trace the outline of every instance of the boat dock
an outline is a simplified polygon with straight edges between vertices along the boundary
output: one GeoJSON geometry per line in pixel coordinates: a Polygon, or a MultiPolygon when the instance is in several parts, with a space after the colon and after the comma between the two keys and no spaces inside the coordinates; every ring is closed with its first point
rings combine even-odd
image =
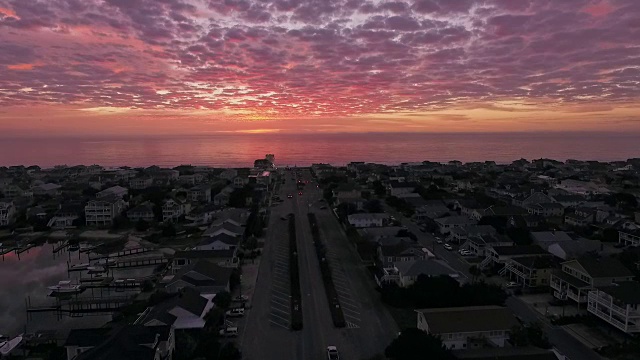
{"type": "Polygon", "coordinates": [[[134,267],[138,267],[153,266],[169,263],[170,259],[164,256],[153,256],[151,257],[142,257],[127,259],[122,259],[118,261],[112,265],[108,265],[109,268],[118,269],[134,267]]]}
{"type": "Polygon", "coordinates": [[[152,251],[151,249],[141,247],[137,247],[137,248],[126,249],[116,253],[101,255],[89,256],[89,261],[100,260],[100,259],[124,257],[129,256],[141,254],[152,251]]]}
{"type": "Polygon", "coordinates": [[[15,250],[16,254],[19,255],[24,252],[28,251],[30,249],[36,247],[36,245],[32,243],[29,244],[23,247],[19,248],[15,250]]]}
{"type": "Polygon", "coordinates": [[[17,247],[12,247],[8,248],[0,248],[0,255],[3,256],[18,249],[17,247]]]}
{"type": "Polygon", "coordinates": [[[62,244],[58,245],[53,248],[53,253],[55,254],[68,247],[69,245],[69,241],[64,241],[62,244]]]}
{"type": "Polygon", "coordinates": [[[55,312],[72,314],[71,316],[88,313],[103,312],[114,312],[127,305],[133,301],[133,296],[122,296],[118,297],[100,297],[76,298],[69,300],[57,300],[55,303],[47,305],[39,305],[35,306],[31,304],[30,297],[26,301],[26,309],[27,313],[44,312],[55,312]]]}

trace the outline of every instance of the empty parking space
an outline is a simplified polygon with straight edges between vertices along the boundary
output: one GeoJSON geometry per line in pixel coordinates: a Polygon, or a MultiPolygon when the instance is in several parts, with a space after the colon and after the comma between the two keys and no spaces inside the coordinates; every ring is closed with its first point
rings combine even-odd
{"type": "Polygon", "coordinates": [[[349,278],[346,273],[337,254],[331,251],[327,251],[327,256],[330,262],[333,279],[334,283],[347,325],[347,328],[354,329],[360,327],[361,319],[360,307],[353,293],[349,278]]]}
{"type": "Polygon", "coordinates": [[[291,316],[290,311],[290,278],[288,262],[288,245],[285,238],[275,240],[278,241],[274,249],[274,257],[272,265],[272,277],[269,321],[271,325],[282,328],[289,329],[291,316]]]}

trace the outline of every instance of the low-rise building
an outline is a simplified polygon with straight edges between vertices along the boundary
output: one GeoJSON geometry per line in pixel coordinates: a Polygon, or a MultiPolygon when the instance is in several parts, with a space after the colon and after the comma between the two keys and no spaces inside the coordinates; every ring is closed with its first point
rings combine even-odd
{"type": "Polygon", "coordinates": [[[545,217],[549,217],[562,216],[564,213],[564,208],[561,204],[549,202],[550,203],[544,203],[532,204],[526,205],[526,209],[530,214],[537,215],[545,217]]]}
{"type": "Polygon", "coordinates": [[[81,215],[84,210],[82,204],[78,203],[70,203],[66,204],[62,204],[51,219],[50,218],[47,226],[53,229],[65,229],[74,228],[74,222],[79,219],[81,215]]]}
{"type": "Polygon", "coordinates": [[[238,247],[242,237],[229,235],[226,233],[221,233],[211,237],[204,237],[202,241],[193,249],[198,250],[229,250],[234,249],[238,247]]]}
{"type": "Polygon", "coordinates": [[[142,221],[151,222],[155,220],[155,215],[153,209],[153,205],[148,202],[139,205],[127,211],[127,218],[131,221],[135,222],[140,220],[142,221]]]}
{"type": "Polygon", "coordinates": [[[561,263],[561,270],[551,274],[550,285],[553,290],[554,297],[563,300],[569,299],[577,303],[578,305],[587,303],[588,299],[588,292],[599,286],[608,286],[616,282],[633,281],[634,274],[617,260],[612,258],[596,258],[592,256],[584,256],[580,258],[561,263]]]}
{"type": "Polygon", "coordinates": [[[450,233],[452,229],[469,225],[473,225],[477,224],[477,221],[467,216],[449,216],[436,219],[435,218],[435,222],[439,229],[440,233],[445,235],[450,233]]]}
{"type": "Polygon", "coordinates": [[[507,261],[504,268],[500,272],[500,274],[526,288],[548,286],[552,270],[556,267],[557,262],[552,255],[542,255],[540,256],[529,256],[513,258],[507,261]]]}
{"type": "Polygon", "coordinates": [[[207,185],[201,185],[193,187],[189,190],[189,199],[193,202],[203,203],[207,203],[211,202],[211,187],[207,185]]]}
{"type": "Polygon", "coordinates": [[[55,196],[60,195],[61,190],[62,186],[52,183],[44,183],[46,184],[42,184],[32,187],[33,194],[38,196],[42,196],[46,195],[51,196],[55,196]]]}
{"type": "Polygon", "coordinates": [[[619,243],[628,246],[632,246],[636,247],[640,246],[640,229],[620,229],[618,233],[619,237],[619,243]]]}
{"type": "Polygon", "coordinates": [[[89,201],[85,207],[85,218],[87,226],[107,226],[112,224],[115,217],[119,216],[125,208],[127,204],[122,199],[115,197],[107,197],[89,201]]]}
{"type": "Polygon", "coordinates": [[[403,261],[396,262],[391,266],[384,268],[377,272],[375,279],[378,285],[381,286],[386,283],[395,283],[397,286],[405,288],[414,284],[417,280],[419,276],[435,277],[440,276],[448,276],[456,279],[459,277],[458,273],[445,262],[441,260],[431,259],[419,259],[421,260],[403,261]]]}
{"type": "Polygon", "coordinates": [[[379,244],[377,252],[378,254],[378,260],[382,267],[389,267],[398,262],[421,260],[425,259],[430,256],[430,252],[425,248],[424,248],[408,238],[391,237],[393,238],[382,238],[379,240],[379,244]]]}
{"type": "Polygon", "coordinates": [[[389,195],[398,197],[398,196],[415,192],[416,188],[419,187],[417,183],[408,182],[390,181],[387,186],[387,190],[389,195]]]}
{"type": "Polygon", "coordinates": [[[14,221],[15,211],[15,207],[12,200],[4,199],[0,201],[0,226],[6,226],[11,225],[14,221]]]}
{"type": "Polygon", "coordinates": [[[588,293],[588,301],[587,310],[594,315],[620,330],[629,334],[636,333],[640,333],[640,283],[633,281],[625,281],[611,284],[607,286],[598,286],[588,293]]]}
{"type": "Polygon", "coordinates": [[[122,199],[122,198],[128,194],[128,189],[120,186],[113,186],[97,193],[96,198],[100,199],[108,197],[114,197],[122,199]]]}
{"type": "Polygon", "coordinates": [[[192,206],[188,203],[179,199],[166,199],[162,207],[163,222],[175,222],[179,220],[181,216],[185,215],[189,213],[192,206]]]}
{"type": "Polygon", "coordinates": [[[430,334],[441,337],[444,346],[450,350],[490,347],[504,347],[513,328],[520,324],[508,308],[496,306],[475,306],[473,307],[441,308],[416,310],[417,314],[417,328],[430,334]]]}
{"type": "Polygon", "coordinates": [[[129,181],[129,185],[131,189],[140,190],[148,188],[153,186],[154,182],[153,178],[144,176],[146,177],[142,177],[134,178],[129,181]]]}
{"type": "Polygon", "coordinates": [[[165,291],[172,293],[180,292],[186,288],[191,288],[196,289],[199,293],[204,295],[211,294],[216,294],[222,291],[230,292],[230,281],[231,275],[234,270],[233,268],[220,266],[207,260],[200,260],[193,264],[185,266],[175,273],[164,278],[161,282],[164,286],[165,291]]]}

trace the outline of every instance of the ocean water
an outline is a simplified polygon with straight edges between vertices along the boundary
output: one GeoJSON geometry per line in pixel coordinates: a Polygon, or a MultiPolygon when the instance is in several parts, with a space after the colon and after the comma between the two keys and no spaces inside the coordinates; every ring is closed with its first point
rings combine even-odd
{"type": "Polygon", "coordinates": [[[403,162],[460,160],[464,162],[492,160],[503,164],[519,158],[533,159],[542,157],[560,160],[572,159],[609,161],[640,157],[640,133],[617,133],[571,132],[567,133],[440,133],[436,134],[412,133],[305,134],[231,134],[191,136],[38,138],[0,138],[0,166],[19,165],[37,165],[45,167],[56,165],[99,164],[105,166],[147,166],[151,165],[172,166],[183,164],[235,167],[251,166],[254,160],[268,153],[275,153],[277,165],[293,165],[304,166],[319,162],[343,165],[352,161],[362,161],[395,164],[403,162]]]}

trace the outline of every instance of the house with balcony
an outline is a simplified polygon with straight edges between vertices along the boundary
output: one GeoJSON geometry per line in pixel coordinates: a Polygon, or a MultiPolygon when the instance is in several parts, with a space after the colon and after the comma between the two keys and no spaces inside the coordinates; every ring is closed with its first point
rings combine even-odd
{"type": "Polygon", "coordinates": [[[538,256],[529,256],[512,258],[505,263],[505,267],[500,271],[500,275],[510,280],[519,284],[525,288],[530,288],[548,286],[550,277],[552,270],[556,268],[558,262],[553,255],[540,255],[538,256]]]}
{"type": "Polygon", "coordinates": [[[446,235],[450,233],[452,229],[458,227],[462,227],[470,225],[474,225],[477,224],[477,221],[467,216],[462,215],[460,216],[449,216],[436,219],[434,220],[437,225],[441,234],[446,235]]]}
{"type": "Polygon", "coordinates": [[[15,207],[13,201],[6,199],[2,199],[0,202],[0,226],[8,226],[14,222],[15,212],[16,212],[15,207]]]}
{"type": "Polygon", "coordinates": [[[50,218],[47,226],[53,229],[57,229],[57,230],[74,228],[74,222],[79,219],[81,215],[84,210],[82,204],[78,203],[69,203],[67,204],[62,204],[51,219],[50,218]]]}
{"type": "Polygon", "coordinates": [[[188,265],[194,264],[201,260],[206,260],[220,266],[229,267],[238,267],[237,248],[226,250],[191,250],[177,251],[174,255],[171,272],[175,274],[182,268],[188,265]]]}
{"type": "Polygon", "coordinates": [[[619,237],[619,243],[628,246],[632,246],[636,247],[640,246],[640,227],[636,229],[619,229],[618,233],[619,237]]]}
{"type": "Polygon", "coordinates": [[[564,300],[568,299],[577,303],[579,306],[588,302],[588,292],[599,286],[611,286],[614,282],[633,281],[634,274],[617,260],[612,258],[596,258],[588,255],[575,259],[561,263],[561,270],[553,272],[550,279],[550,286],[554,290],[553,294],[557,299],[564,300]]]}
{"type": "Polygon", "coordinates": [[[460,249],[466,249],[472,252],[475,256],[482,257],[486,257],[488,254],[488,249],[493,247],[504,246],[508,247],[512,245],[513,241],[506,236],[494,233],[488,234],[482,234],[469,236],[465,242],[461,245],[460,249]]]}
{"type": "Polygon", "coordinates": [[[239,245],[241,238],[240,236],[235,236],[229,235],[225,233],[221,233],[212,237],[207,237],[203,238],[201,242],[193,249],[196,250],[231,250],[237,248],[239,245]]]}
{"type": "Polygon", "coordinates": [[[200,260],[195,263],[183,267],[173,275],[169,275],[163,278],[161,282],[166,292],[173,293],[181,291],[186,288],[191,288],[195,289],[201,294],[215,294],[221,291],[230,292],[230,278],[234,268],[220,266],[207,260],[200,260]]]}
{"type": "Polygon", "coordinates": [[[621,282],[617,282],[607,286],[598,286],[588,293],[587,311],[592,314],[618,329],[629,334],[640,333],[640,283],[633,281],[625,281],[621,282]]]}
{"type": "Polygon", "coordinates": [[[565,224],[572,226],[581,227],[587,227],[593,223],[594,223],[594,219],[596,210],[589,208],[581,207],[577,207],[574,213],[566,214],[565,217],[565,224]]]}
{"type": "Polygon", "coordinates": [[[376,227],[381,227],[386,224],[389,220],[389,215],[386,213],[360,213],[348,215],[348,223],[357,228],[376,227]]]}
{"type": "Polygon", "coordinates": [[[153,186],[154,182],[153,178],[145,176],[144,177],[140,177],[134,178],[129,181],[129,185],[131,189],[140,190],[148,188],[153,186]]]}
{"type": "Polygon", "coordinates": [[[128,189],[120,186],[113,186],[97,193],[95,198],[99,199],[109,197],[114,197],[122,199],[122,198],[128,194],[128,189]]]}
{"type": "Polygon", "coordinates": [[[213,201],[214,201],[214,205],[222,206],[226,206],[229,202],[231,193],[235,190],[233,186],[228,186],[224,188],[219,193],[215,195],[213,201]]]}
{"type": "Polygon", "coordinates": [[[38,185],[37,185],[31,188],[31,191],[32,189],[34,195],[41,196],[46,196],[44,195],[51,196],[51,197],[60,195],[62,186],[52,183],[46,183],[38,185]]]}
{"type": "Polygon", "coordinates": [[[87,226],[108,226],[112,224],[115,217],[119,216],[128,204],[121,199],[114,196],[102,198],[89,201],[85,207],[85,218],[87,226]]]}
{"type": "Polygon", "coordinates": [[[185,201],[177,198],[166,199],[162,207],[163,222],[177,222],[181,216],[186,215],[190,212],[191,205],[185,201]]]}
{"type": "Polygon", "coordinates": [[[415,192],[416,188],[419,187],[417,183],[410,182],[390,181],[387,187],[387,191],[390,196],[394,196],[398,197],[398,196],[415,192]]]}
{"type": "Polygon", "coordinates": [[[541,216],[546,218],[551,217],[562,216],[564,213],[564,208],[561,204],[549,202],[550,203],[546,203],[530,204],[525,206],[529,214],[541,216]]]}
{"type": "Polygon", "coordinates": [[[135,222],[140,221],[151,222],[155,220],[155,217],[152,204],[148,202],[139,205],[127,211],[127,217],[130,221],[135,222]]]}
{"type": "Polygon", "coordinates": [[[475,306],[471,307],[440,308],[415,310],[417,314],[417,328],[435,336],[440,337],[445,347],[451,350],[470,349],[490,347],[505,347],[510,334],[513,328],[519,325],[518,321],[508,308],[496,306],[475,306]]]}
{"type": "Polygon", "coordinates": [[[193,187],[189,190],[189,197],[190,201],[198,203],[207,203],[211,202],[211,187],[207,185],[201,185],[193,187]]]}

